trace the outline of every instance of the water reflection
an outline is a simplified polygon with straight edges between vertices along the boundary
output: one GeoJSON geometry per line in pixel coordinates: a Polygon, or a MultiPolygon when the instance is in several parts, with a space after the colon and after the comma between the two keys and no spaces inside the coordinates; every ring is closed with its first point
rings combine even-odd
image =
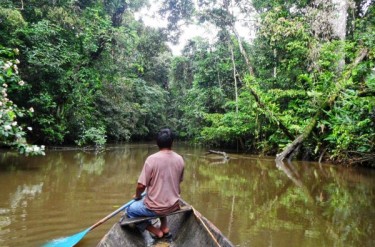
{"type": "Polygon", "coordinates": [[[105,161],[103,156],[105,156],[103,154],[91,153],[78,153],[74,155],[74,158],[79,165],[79,167],[80,167],[78,176],[80,177],[81,172],[83,171],[89,173],[87,174],[96,175],[101,175],[104,169],[105,161]]]}
{"type": "Polygon", "coordinates": [[[11,195],[10,200],[10,205],[11,209],[16,209],[20,207],[25,207],[26,209],[28,202],[28,200],[32,200],[35,199],[36,195],[41,193],[42,191],[43,184],[41,181],[41,183],[34,185],[26,185],[28,184],[19,185],[16,190],[14,194],[11,195]]]}
{"type": "MultiPolygon", "coordinates": [[[[320,241],[322,245],[339,246],[373,246],[375,241],[373,235],[374,226],[375,221],[370,219],[375,219],[374,202],[374,185],[373,181],[374,177],[362,177],[363,182],[372,180],[370,188],[362,183],[352,183],[350,179],[343,179],[342,169],[331,167],[324,167],[317,165],[284,163],[279,161],[276,165],[296,186],[290,186],[279,198],[280,203],[275,203],[274,206],[276,211],[283,211],[287,210],[298,218],[298,223],[288,220],[288,225],[297,230],[300,223],[306,238],[314,238],[320,241]]],[[[353,174],[357,181],[360,176],[357,170],[352,170],[353,174]]]]}
{"type": "MultiPolygon", "coordinates": [[[[175,148],[184,158],[186,162],[185,178],[182,187],[182,197],[209,219],[237,246],[375,246],[375,238],[373,234],[375,227],[375,171],[367,169],[350,169],[304,162],[276,163],[273,158],[261,158],[245,155],[228,153],[230,160],[225,160],[219,155],[207,155],[207,151],[200,148],[178,144],[175,148]]],[[[146,156],[157,151],[155,144],[146,144],[111,146],[104,152],[98,154],[71,150],[49,151],[45,157],[21,157],[15,154],[0,153],[0,246],[39,246],[49,240],[74,234],[88,227],[129,200],[134,192],[135,184],[146,156]]],[[[94,246],[117,219],[114,218],[88,234],[78,246],[94,246]]]]}

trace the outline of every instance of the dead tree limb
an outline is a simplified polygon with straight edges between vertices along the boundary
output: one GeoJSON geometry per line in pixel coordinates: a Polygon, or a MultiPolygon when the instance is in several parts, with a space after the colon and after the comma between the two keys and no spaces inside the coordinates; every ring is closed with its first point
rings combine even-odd
{"type": "Polygon", "coordinates": [[[353,69],[366,57],[369,52],[367,48],[363,48],[357,57],[349,67],[347,71],[343,74],[343,78],[337,82],[336,87],[334,91],[327,100],[325,100],[317,110],[314,116],[311,120],[309,124],[305,129],[303,133],[301,134],[290,144],[280,153],[276,155],[276,160],[281,161],[290,156],[296,148],[298,148],[311,133],[315,127],[318,121],[324,112],[326,110],[330,108],[342,91],[347,85],[347,82],[351,75],[353,69]]]}

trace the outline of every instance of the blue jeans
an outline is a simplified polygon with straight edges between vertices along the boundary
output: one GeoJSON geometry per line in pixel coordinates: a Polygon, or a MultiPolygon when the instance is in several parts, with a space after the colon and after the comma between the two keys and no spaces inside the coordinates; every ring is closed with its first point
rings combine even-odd
{"type": "MultiPolygon", "coordinates": [[[[157,216],[157,214],[149,209],[148,209],[144,203],[144,198],[143,198],[140,200],[136,201],[129,206],[127,210],[127,214],[129,218],[144,217],[153,217],[157,216]]],[[[151,220],[146,220],[148,221],[143,221],[135,224],[140,231],[144,231],[151,223],[151,220]]]]}

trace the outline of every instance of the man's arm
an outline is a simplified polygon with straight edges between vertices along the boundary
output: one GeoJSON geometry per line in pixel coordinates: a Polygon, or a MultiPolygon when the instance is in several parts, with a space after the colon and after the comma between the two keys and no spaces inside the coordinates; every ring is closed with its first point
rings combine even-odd
{"type": "Polygon", "coordinates": [[[136,193],[134,197],[135,200],[140,200],[142,197],[142,193],[145,191],[146,187],[146,186],[140,183],[138,183],[136,189],[136,193]]]}

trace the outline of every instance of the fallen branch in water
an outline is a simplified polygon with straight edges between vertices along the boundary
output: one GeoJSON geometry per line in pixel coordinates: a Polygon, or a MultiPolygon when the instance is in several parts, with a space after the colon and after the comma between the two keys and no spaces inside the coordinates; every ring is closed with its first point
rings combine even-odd
{"type": "Polygon", "coordinates": [[[229,160],[231,158],[224,152],[212,150],[210,150],[209,149],[208,154],[217,154],[222,155],[225,160],[229,160]]]}

